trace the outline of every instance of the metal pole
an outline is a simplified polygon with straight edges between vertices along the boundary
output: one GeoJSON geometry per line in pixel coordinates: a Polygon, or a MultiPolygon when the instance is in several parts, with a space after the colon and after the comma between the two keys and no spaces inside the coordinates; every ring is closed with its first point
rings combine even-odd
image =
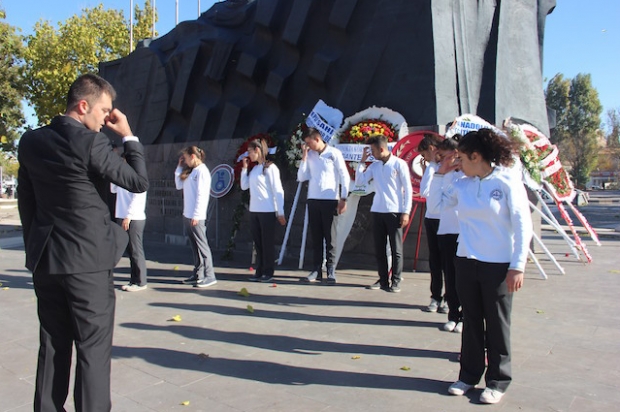
{"type": "Polygon", "coordinates": [[[155,11],[156,7],[155,6],[156,0],[153,0],[152,9],[152,38],[155,38],[155,11]]]}
{"type": "Polygon", "coordinates": [[[130,35],[129,50],[130,54],[133,50],[133,30],[134,22],[133,17],[134,19],[133,10],[133,0],[130,0],[130,35]]]}
{"type": "Polygon", "coordinates": [[[178,20],[179,10],[178,5],[179,7],[179,1],[177,0],[175,0],[175,5],[176,9],[175,14],[175,26],[178,25],[178,20]]]}
{"type": "Polygon", "coordinates": [[[198,5],[197,16],[200,17],[201,13],[201,4],[200,0],[198,0],[198,5]]]}

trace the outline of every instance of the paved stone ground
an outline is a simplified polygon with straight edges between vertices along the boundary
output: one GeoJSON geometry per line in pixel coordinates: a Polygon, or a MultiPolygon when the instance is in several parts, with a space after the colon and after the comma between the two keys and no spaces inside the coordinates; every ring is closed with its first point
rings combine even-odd
{"type": "MultiPolygon", "coordinates": [[[[545,241],[567,273],[562,277],[544,255],[538,255],[549,274],[549,280],[541,280],[533,264],[528,265],[525,287],[515,297],[513,313],[513,383],[499,406],[478,405],[479,389],[462,398],[446,395],[447,386],[457,378],[460,335],[440,331],[447,315],[422,312],[429,299],[429,273],[405,273],[402,294],[366,290],[362,287],[375,281],[374,272],[341,268],[337,286],[303,285],[296,280],[304,273],[293,270],[279,270],[274,284],[247,283],[248,268],[218,267],[219,284],[200,291],[179,283],[189,274],[188,249],[148,244],[149,290],[137,293],[122,292],[119,287],[128,280],[128,260],[123,258],[117,270],[117,307],[112,369],[113,411],[398,411],[467,411],[482,408],[506,411],[617,411],[620,400],[620,269],[617,258],[620,242],[617,238],[603,239],[602,247],[586,242],[595,262],[587,265],[576,260],[560,237],[545,231],[545,241]],[[247,298],[236,295],[244,286],[251,293],[247,298]],[[254,308],[253,315],[247,311],[248,304],[254,308]],[[179,314],[180,322],[170,320],[179,314]]],[[[0,411],[32,411],[38,335],[36,304],[30,275],[23,267],[23,250],[3,238],[0,267],[0,411]]],[[[71,394],[66,409],[73,411],[71,394]]],[[[2,222],[5,231],[14,222],[2,222]]]]}

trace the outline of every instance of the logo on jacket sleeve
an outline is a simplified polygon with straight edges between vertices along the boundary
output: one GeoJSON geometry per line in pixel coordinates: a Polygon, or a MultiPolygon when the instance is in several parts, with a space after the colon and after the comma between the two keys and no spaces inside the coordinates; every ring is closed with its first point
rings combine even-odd
{"type": "Polygon", "coordinates": [[[498,201],[502,199],[504,195],[502,191],[499,189],[495,189],[491,191],[490,197],[495,200],[498,201]]]}

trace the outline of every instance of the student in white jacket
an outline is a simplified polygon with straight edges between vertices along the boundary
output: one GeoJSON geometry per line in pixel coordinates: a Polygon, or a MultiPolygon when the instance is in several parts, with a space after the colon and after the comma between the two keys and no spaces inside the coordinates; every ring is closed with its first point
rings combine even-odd
{"type": "Polygon", "coordinates": [[[303,282],[323,282],[323,246],[325,242],[325,261],[327,276],[325,280],[328,285],[334,285],[336,281],[335,264],[337,241],[338,216],[346,212],[346,202],[349,191],[350,179],[342,153],[336,148],[326,144],[317,129],[309,127],[303,134],[302,156],[299,167],[297,177],[298,182],[308,181],[307,209],[308,213],[308,224],[313,252],[312,265],[312,270],[309,275],[300,279],[303,282]]]}
{"type": "Polygon", "coordinates": [[[274,241],[276,220],[282,225],[286,224],[284,213],[284,192],[280,177],[280,172],[276,165],[266,159],[268,152],[268,146],[264,140],[260,139],[249,142],[248,149],[248,157],[243,159],[243,167],[240,178],[240,183],[242,190],[250,190],[250,227],[256,251],[257,262],[255,275],[249,280],[255,281],[268,282],[272,280],[274,272],[275,250],[274,241]],[[258,163],[248,172],[249,161],[258,163]]]}
{"type": "Polygon", "coordinates": [[[130,282],[126,285],[121,286],[123,291],[131,292],[135,292],[147,289],[147,270],[143,242],[143,236],[146,220],[146,204],[147,192],[133,193],[112,183],[109,191],[116,194],[115,211],[115,216],[117,223],[129,234],[129,241],[127,249],[130,261],[130,282]]]}
{"type": "Polygon", "coordinates": [[[182,150],[178,165],[175,171],[175,182],[177,190],[183,190],[183,213],[185,225],[189,235],[190,245],[192,249],[194,262],[194,268],[192,276],[184,280],[183,283],[192,284],[196,287],[201,288],[215,285],[217,281],[214,270],[212,255],[206,235],[206,218],[211,186],[211,178],[210,171],[204,163],[205,151],[196,146],[190,146],[182,150]]]}
{"type": "MultiPolygon", "coordinates": [[[[440,213],[432,210],[427,205],[425,213],[424,224],[427,240],[429,255],[430,282],[431,300],[425,310],[431,312],[448,313],[448,308],[442,292],[444,284],[444,275],[438,234],[438,230],[440,223],[440,213]]],[[[438,147],[441,141],[438,136],[431,134],[426,134],[422,141],[418,145],[417,150],[423,157],[423,161],[424,173],[420,182],[420,196],[427,198],[430,192],[430,186],[434,176],[438,168],[438,147]],[[424,167],[427,161],[428,165],[424,167]]]]}
{"type": "MultiPolygon", "coordinates": [[[[445,207],[440,211],[439,218],[439,225],[437,231],[437,237],[440,253],[445,283],[445,300],[448,310],[448,321],[444,324],[443,329],[449,332],[461,333],[463,328],[461,304],[456,289],[456,274],[454,260],[455,260],[458,243],[459,230],[458,213],[457,213],[456,205],[452,207],[445,207]]],[[[437,147],[439,158],[452,159],[458,146],[458,142],[462,137],[459,133],[451,138],[444,139],[437,147]]],[[[465,176],[459,168],[444,174],[444,185],[452,184],[465,176]]]]}
{"type": "Polygon", "coordinates": [[[375,190],[371,211],[373,223],[373,233],[380,288],[385,291],[397,293],[401,291],[400,283],[403,266],[403,229],[409,222],[412,203],[412,188],[409,168],[404,160],[397,157],[390,152],[387,145],[387,139],[383,136],[372,136],[365,142],[370,146],[365,148],[355,176],[356,185],[363,185],[373,181],[375,190]],[[392,253],[392,264],[391,283],[389,278],[388,259],[386,252],[386,239],[388,239],[392,253]],[[371,153],[376,160],[366,168],[365,163],[371,153]]]}
{"type": "Polygon", "coordinates": [[[522,287],[529,246],[532,235],[532,223],[526,191],[519,175],[505,168],[513,163],[514,145],[511,141],[498,135],[489,129],[482,129],[468,134],[459,142],[457,156],[451,159],[443,159],[432,183],[430,195],[428,199],[429,207],[435,210],[456,205],[460,229],[456,261],[456,288],[463,308],[464,324],[461,353],[459,380],[450,386],[448,392],[453,395],[463,395],[475,386],[485,374],[486,387],[480,397],[481,403],[496,403],[500,401],[511,381],[510,318],[513,294],[522,287]],[[466,177],[448,185],[444,178],[444,174],[457,168],[461,168],[466,177]],[[485,373],[485,347],[487,351],[488,365],[485,373]]]}

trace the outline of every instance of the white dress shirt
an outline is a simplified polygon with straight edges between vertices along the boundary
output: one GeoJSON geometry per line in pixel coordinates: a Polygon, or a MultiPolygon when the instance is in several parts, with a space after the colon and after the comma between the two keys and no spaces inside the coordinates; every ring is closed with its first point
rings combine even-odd
{"type": "Polygon", "coordinates": [[[272,164],[265,169],[263,165],[259,164],[254,167],[250,172],[245,168],[241,171],[240,182],[242,190],[250,190],[250,203],[249,208],[250,212],[277,212],[277,216],[284,216],[284,192],[281,181],[279,169],[275,164],[272,164]]]}
{"type": "Polygon", "coordinates": [[[494,171],[488,176],[482,179],[475,177],[465,177],[452,182],[446,180],[445,176],[436,174],[431,184],[431,190],[428,199],[429,207],[438,210],[456,205],[460,229],[457,252],[457,256],[493,263],[509,263],[509,269],[524,270],[527,259],[530,241],[533,233],[531,215],[526,190],[519,176],[507,169],[496,167],[494,171]]]}
{"type": "Polygon", "coordinates": [[[389,159],[384,163],[381,161],[375,161],[366,168],[362,161],[357,168],[355,183],[358,185],[363,185],[373,181],[375,190],[375,194],[371,208],[371,212],[384,213],[410,213],[412,205],[412,196],[413,194],[409,169],[407,163],[403,160],[394,155],[390,155],[389,159]]]}
{"type": "Polygon", "coordinates": [[[349,191],[350,179],[342,153],[336,148],[327,145],[321,153],[311,150],[308,151],[306,160],[300,162],[297,180],[301,182],[309,180],[307,199],[333,200],[346,199],[349,191]]]}
{"type": "Polygon", "coordinates": [[[123,219],[127,218],[131,220],[145,220],[146,216],[145,212],[146,206],[147,192],[137,193],[133,193],[112,183],[111,182],[110,192],[116,194],[115,213],[115,217],[119,219],[123,219]]]}
{"type": "Polygon", "coordinates": [[[208,204],[210,196],[211,182],[211,177],[210,172],[206,165],[202,163],[191,171],[190,175],[184,180],[181,179],[182,167],[177,167],[175,171],[175,182],[177,190],[183,190],[184,207],[183,208],[183,216],[189,219],[202,220],[206,220],[208,204]]]}
{"type": "MultiPolygon", "coordinates": [[[[423,174],[422,178],[420,182],[420,193],[422,197],[427,198],[430,192],[430,188],[433,177],[440,165],[436,162],[430,162],[427,166],[423,174]]],[[[425,218],[432,219],[440,219],[440,212],[432,211],[427,205],[425,213],[425,218]]]]}

